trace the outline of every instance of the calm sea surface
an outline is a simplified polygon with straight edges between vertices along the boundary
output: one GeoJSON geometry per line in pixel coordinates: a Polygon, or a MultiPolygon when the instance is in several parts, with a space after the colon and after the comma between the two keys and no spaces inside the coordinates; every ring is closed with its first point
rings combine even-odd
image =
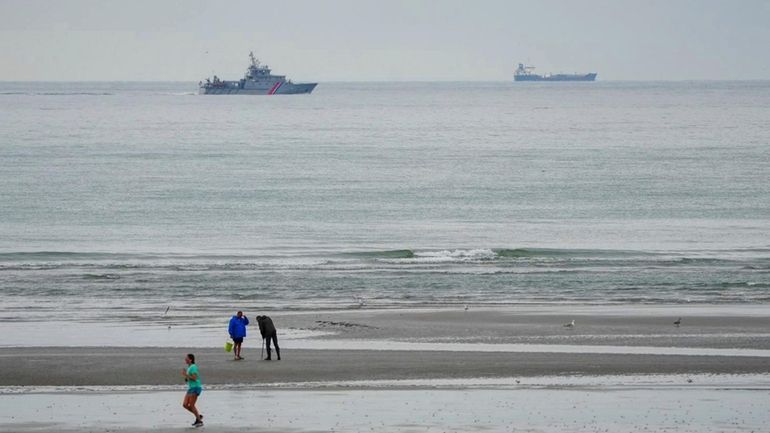
{"type": "Polygon", "coordinates": [[[364,297],[369,306],[469,303],[770,303],[770,82],[594,83],[426,83],[320,84],[312,96],[197,96],[195,83],[0,83],[0,294],[5,318],[46,305],[77,318],[95,302],[102,306],[199,305],[246,302],[268,308],[355,307],[354,297],[364,297]]]}

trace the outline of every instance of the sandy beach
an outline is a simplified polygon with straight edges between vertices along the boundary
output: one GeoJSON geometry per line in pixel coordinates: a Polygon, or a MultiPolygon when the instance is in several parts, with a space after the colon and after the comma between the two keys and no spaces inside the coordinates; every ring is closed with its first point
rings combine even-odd
{"type": "MultiPolygon", "coordinates": [[[[187,352],[195,352],[206,386],[200,405],[212,416],[205,429],[217,432],[235,431],[245,427],[255,431],[600,431],[673,430],[687,424],[694,431],[750,431],[768,420],[754,402],[770,394],[770,317],[755,308],[724,310],[720,317],[710,307],[692,308],[679,328],[670,323],[680,307],[641,309],[632,314],[620,307],[613,308],[585,306],[568,311],[552,307],[329,311],[273,314],[274,320],[291,337],[281,340],[283,360],[261,361],[258,337],[246,338],[243,361],[235,361],[219,347],[198,343],[185,347],[140,347],[131,326],[106,328],[107,338],[135,345],[118,347],[96,346],[0,347],[0,398],[5,409],[3,431],[182,431],[186,418],[179,404],[183,388],[177,373],[187,352]],[[655,399],[672,400],[662,412],[655,399]],[[577,321],[574,329],[562,326],[567,319],[577,321]],[[91,403],[107,406],[94,412],[91,403]],[[620,413],[609,409],[618,402],[620,413]],[[301,417],[295,407],[304,407],[301,417]]],[[[198,328],[204,336],[221,330],[198,328]]],[[[145,326],[167,328],[167,322],[160,322],[145,326]]],[[[175,324],[168,335],[178,336],[175,324]]]]}
{"type": "Polygon", "coordinates": [[[154,327],[166,333],[168,345],[147,348],[126,323],[124,327],[99,328],[108,339],[130,343],[129,347],[80,346],[12,347],[0,348],[0,386],[173,385],[178,382],[175,373],[187,352],[194,352],[206,374],[207,385],[285,383],[442,378],[490,378],[560,375],[694,374],[747,374],[770,373],[770,316],[753,309],[733,311],[733,315],[697,316],[695,307],[679,328],[671,323],[677,311],[661,309],[631,316],[617,307],[554,314],[534,308],[488,308],[467,311],[452,309],[414,310],[365,310],[279,314],[273,316],[279,328],[304,337],[281,339],[283,361],[260,362],[261,342],[253,330],[244,345],[244,361],[236,362],[216,344],[224,339],[222,329],[198,328],[203,337],[212,332],[211,344],[178,345],[197,329],[184,329],[180,338],[162,322],[137,328],[154,327]],[[562,326],[568,319],[577,322],[572,329],[562,326]]]}
{"type": "MultiPolygon", "coordinates": [[[[765,403],[770,393],[769,389],[738,385],[726,386],[705,385],[690,387],[649,384],[611,388],[600,386],[521,386],[510,389],[323,390],[273,390],[205,391],[199,406],[205,415],[206,425],[202,431],[221,432],[252,431],[263,432],[566,432],[636,432],[643,431],[698,432],[738,432],[763,431],[767,418],[765,403]]],[[[188,432],[191,418],[179,408],[180,391],[139,392],[31,394],[14,396],[0,395],[0,430],[11,432],[68,431],[73,432],[188,432]]]]}
{"type": "MultiPolygon", "coordinates": [[[[485,353],[436,351],[326,350],[285,350],[282,361],[259,361],[259,349],[244,350],[245,361],[235,362],[220,349],[195,350],[199,365],[205,373],[206,385],[225,387],[229,384],[261,386],[272,384],[312,383],[377,380],[401,380],[459,378],[507,378],[562,375],[697,374],[770,374],[770,358],[760,357],[582,354],[536,353],[485,353]]],[[[43,348],[39,349],[0,349],[0,386],[48,386],[179,385],[177,372],[183,363],[185,348],[43,348]]]]}

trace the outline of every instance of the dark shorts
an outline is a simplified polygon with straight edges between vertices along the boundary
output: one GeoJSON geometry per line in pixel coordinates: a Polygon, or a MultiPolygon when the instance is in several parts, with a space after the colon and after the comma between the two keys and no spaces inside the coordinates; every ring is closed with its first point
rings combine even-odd
{"type": "Polygon", "coordinates": [[[243,342],[243,338],[242,337],[240,338],[233,338],[233,342],[236,343],[241,343],[243,342]]]}
{"type": "Polygon", "coordinates": [[[200,387],[196,387],[192,388],[188,388],[187,392],[187,395],[194,395],[198,396],[201,394],[202,390],[202,388],[200,387]]]}

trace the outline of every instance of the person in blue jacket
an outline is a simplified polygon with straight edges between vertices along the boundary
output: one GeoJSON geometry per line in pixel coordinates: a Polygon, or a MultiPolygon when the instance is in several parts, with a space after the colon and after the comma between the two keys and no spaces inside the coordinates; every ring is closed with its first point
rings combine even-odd
{"type": "Polygon", "coordinates": [[[236,315],[232,317],[229,323],[228,332],[234,343],[234,360],[240,360],[245,359],[240,356],[241,352],[241,347],[243,340],[246,336],[246,327],[249,323],[248,317],[244,316],[242,311],[238,311],[236,315]]]}

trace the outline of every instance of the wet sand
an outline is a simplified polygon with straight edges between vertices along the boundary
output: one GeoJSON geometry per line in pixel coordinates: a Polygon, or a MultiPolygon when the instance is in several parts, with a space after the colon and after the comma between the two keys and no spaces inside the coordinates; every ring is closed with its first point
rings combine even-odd
{"type": "Polygon", "coordinates": [[[564,306],[470,307],[466,312],[462,306],[437,310],[354,310],[330,313],[306,313],[274,316],[277,322],[296,328],[330,332],[334,334],[322,338],[352,338],[426,342],[514,344],[552,344],[687,347],[770,349],[770,310],[760,308],[709,306],[564,306]],[[576,327],[568,329],[562,325],[575,319],[576,327]],[[678,318],[682,318],[682,325],[677,327],[672,324],[678,318]]]}
{"type": "MultiPolygon", "coordinates": [[[[272,390],[204,391],[198,406],[205,416],[205,431],[218,432],[250,431],[287,433],[306,432],[540,432],[613,432],[668,431],[701,433],[764,431],[768,417],[765,403],[770,393],[770,388],[691,386],[676,387],[652,385],[607,390],[600,387],[525,387],[511,389],[411,390],[272,390]]],[[[189,432],[192,416],[180,407],[181,391],[148,392],[31,394],[9,396],[0,394],[0,431],[17,432],[65,431],[78,432],[189,432]]]]}
{"type": "MultiPolygon", "coordinates": [[[[133,343],[134,347],[24,347],[0,348],[0,386],[145,385],[175,385],[186,353],[195,353],[208,385],[320,382],[364,380],[390,380],[440,378],[487,378],[556,375],[689,374],[745,374],[770,373],[770,313],[762,309],[735,309],[719,315],[708,307],[581,307],[561,308],[531,306],[514,308],[452,308],[425,310],[348,310],[332,312],[273,313],[283,351],[283,361],[260,361],[260,340],[254,328],[244,344],[244,361],[235,362],[218,344],[223,340],[221,329],[200,328],[217,336],[207,347],[194,339],[181,339],[168,330],[167,341],[192,341],[192,347],[142,347],[142,336],[148,333],[140,327],[166,330],[166,322],[140,325],[137,335],[126,333],[131,326],[98,328],[115,341],[133,343]],[[318,337],[282,340],[283,331],[289,334],[316,333],[318,337]],[[575,319],[576,327],[569,329],[562,324],[575,319]],[[680,328],[672,325],[676,317],[683,317],[680,328]]],[[[59,340],[65,346],[78,340],[75,335],[69,341],[59,340]]]]}
{"type": "MultiPolygon", "coordinates": [[[[368,340],[417,343],[606,345],[693,348],[739,348],[757,350],[770,350],[770,310],[760,305],[738,305],[578,306],[574,305],[478,307],[471,305],[466,312],[462,305],[445,308],[373,309],[368,308],[321,311],[267,311],[244,309],[250,317],[260,314],[269,314],[276,324],[282,344],[289,348],[317,348],[320,340],[368,340]],[[575,328],[567,329],[561,325],[572,320],[576,321],[575,328]],[[679,328],[672,324],[679,316],[683,319],[679,328]]],[[[47,316],[28,321],[24,318],[0,320],[0,347],[88,346],[93,347],[170,347],[210,348],[221,347],[226,336],[227,321],[232,310],[203,310],[193,315],[186,311],[172,309],[168,314],[153,312],[130,320],[108,317],[98,322],[53,320],[47,316]]],[[[246,344],[252,348],[261,344],[252,325],[246,344]]]]}
{"type": "MultiPolygon", "coordinates": [[[[282,361],[259,361],[259,349],[246,348],[243,353],[245,360],[236,362],[221,349],[194,350],[206,385],[292,383],[313,382],[442,378],[493,378],[560,375],[688,374],[747,374],[770,373],[770,358],[761,357],[643,355],[524,353],[489,353],[426,351],[378,351],[284,350],[282,361]]],[[[179,385],[179,374],[187,348],[41,348],[37,349],[0,349],[0,386],[179,385]]]]}

